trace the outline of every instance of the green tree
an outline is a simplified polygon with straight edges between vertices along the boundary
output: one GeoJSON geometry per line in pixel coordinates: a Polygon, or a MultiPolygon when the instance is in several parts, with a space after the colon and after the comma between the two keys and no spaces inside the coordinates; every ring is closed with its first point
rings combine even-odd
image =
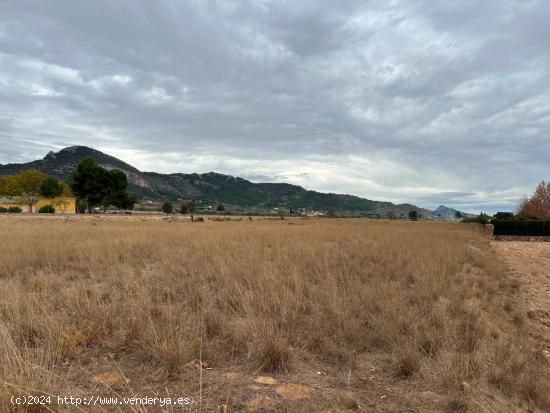
{"type": "Polygon", "coordinates": [[[460,211],[456,211],[455,214],[455,218],[457,219],[461,219],[463,217],[461,212],[460,211]]]}
{"type": "Polygon", "coordinates": [[[138,201],[137,196],[134,194],[128,194],[126,198],[120,203],[120,208],[122,209],[129,210],[133,210],[135,206],[138,201]]]}
{"type": "Polygon", "coordinates": [[[7,192],[7,186],[9,178],[9,176],[0,176],[0,195],[7,195],[6,190],[7,192]]]}
{"type": "Polygon", "coordinates": [[[72,189],[74,193],[89,212],[90,214],[92,209],[103,201],[105,194],[105,169],[98,166],[95,160],[89,156],[80,161],[73,175],[73,181],[72,189]]]}
{"type": "Polygon", "coordinates": [[[182,204],[180,208],[180,213],[183,214],[187,214],[189,211],[188,205],[184,204],[182,204]]]}
{"type": "Polygon", "coordinates": [[[223,204],[221,202],[219,205],[218,203],[217,209],[216,207],[217,211],[223,212],[221,211],[225,211],[225,208],[223,204]]]}
{"type": "Polygon", "coordinates": [[[418,212],[415,210],[411,210],[410,212],[409,210],[408,216],[410,220],[417,221],[418,219],[418,212]]]}
{"type": "Polygon", "coordinates": [[[491,218],[488,214],[486,214],[481,211],[479,216],[476,218],[478,219],[480,223],[486,224],[490,222],[491,218]]]}
{"type": "Polygon", "coordinates": [[[104,172],[105,187],[104,188],[105,194],[102,203],[105,210],[111,205],[121,209],[126,209],[124,208],[128,203],[129,196],[127,192],[127,188],[128,184],[126,175],[122,171],[115,169],[104,172]]]}
{"type": "Polygon", "coordinates": [[[92,157],[88,157],[81,160],[76,169],[73,175],[74,182],[72,186],[72,190],[79,199],[80,203],[84,204],[89,213],[95,206],[102,205],[105,210],[111,205],[118,207],[116,208],[132,209],[138,199],[128,194],[127,189],[128,184],[126,175],[121,171],[116,169],[108,170],[98,165],[92,157]]]}
{"type": "Polygon", "coordinates": [[[41,194],[45,197],[51,199],[58,197],[62,195],[64,190],[62,183],[56,179],[48,175],[43,181],[40,187],[41,194]]]}
{"type": "Polygon", "coordinates": [[[167,214],[173,214],[174,210],[173,204],[170,202],[164,202],[162,206],[162,211],[167,214]]]}

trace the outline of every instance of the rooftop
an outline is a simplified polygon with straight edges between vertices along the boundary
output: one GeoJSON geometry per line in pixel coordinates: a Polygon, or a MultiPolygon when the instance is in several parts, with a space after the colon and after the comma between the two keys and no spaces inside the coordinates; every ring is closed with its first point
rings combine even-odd
{"type": "Polygon", "coordinates": [[[16,203],[16,201],[10,198],[8,198],[0,197],[0,203],[16,203]]]}

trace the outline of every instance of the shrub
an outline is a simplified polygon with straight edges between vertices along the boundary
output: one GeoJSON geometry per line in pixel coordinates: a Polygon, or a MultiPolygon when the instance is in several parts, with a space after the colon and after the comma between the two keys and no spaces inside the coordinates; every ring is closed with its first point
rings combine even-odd
{"type": "Polygon", "coordinates": [[[353,394],[349,392],[345,392],[339,396],[340,405],[345,409],[348,410],[359,410],[360,406],[356,399],[354,398],[353,394]]]}
{"type": "Polygon", "coordinates": [[[550,236],[550,221],[528,220],[511,220],[508,219],[504,220],[494,220],[490,222],[494,225],[494,235],[532,236],[550,236]]]}
{"type": "Polygon", "coordinates": [[[8,209],[4,207],[0,207],[0,213],[4,213],[8,212],[8,209]]]}
{"type": "Polygon", "coordinates": [[[415,210],[411,210],[410,212],[409,210],[408,216],[410,220],[414,220],[414,221],[418,220],[418,212],[415,210]]]}
{"type": "Polygon", "coordinates": [[[468,411],[468,404],[466,400],[462,397],[458,397],[458,398],[453,399],[448,402],[447,409],[449,413],[464,413],[468,411]]]}
{"type": "Polygon", "coordinates": [[[172,203],[170,202],[165,202],[162,206],[162,211],[167,214],[171,214],[174,212],[174,208],[172,203]]]}
{"type": "Polygon", "coordinates": [[[19,207],[9,207],[7,211],[9,213],[21,213],[24,211],[19,207]]]}
{"type": "Polygon", "coordinates": [[[217,206],[216,210],[221,212],[225,210],[225,208],[223,204],[221,203],[217,206]]]}
{"type": "Polygon", "coordinates": [[[55,208],[51,205],[43,205],[38,211],[38,213],[43,213],[54,214],[55,212],[55,208]]]}
{"type": "Polygon", "coordinates": [[[189,210],[188,206],[186,204],[182,204],[180,208],[180,213],[183,214],[188,214],[189,210]]]}
{"type": "Polygon", "coordinates": [[[410,377],[419,370],[420,366],[420,358],[418,353],[414,352],[407,352],[400,355],[398,362],[400,373],[403,377],[410,377]]]}
{"type": "Polygon", "coordinates": [[[280,334],[273,334],[267,333],[260,336],[256,344],[255,363],[258,370],[268,373],[287,373],[291,370],[292,357],[288,343],[280,334]]]}

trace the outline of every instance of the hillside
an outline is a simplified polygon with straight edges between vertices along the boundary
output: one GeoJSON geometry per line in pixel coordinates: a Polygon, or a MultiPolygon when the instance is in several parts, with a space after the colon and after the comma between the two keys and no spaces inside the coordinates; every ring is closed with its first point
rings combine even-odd
{"type": "Polygon", "coordinates": [[[438,208],[433,211],[434,214],[439,217],[444,218],[455,218],[457,211],[460,215],[460,217],[471,217],[474,215],[460,211],[453,208],[447,207],[444,205],[440,205],[438,208]]]}
{"type": "Polygon", "coordinates": [[[63,180],[70,182],[74,170],[81,159],[88,156],[93,158],[102,166],[109,169],[118,168],[128,176],[130,192],[135,193],[139,198],[157,201],[166,200],[180,201],[192,199],[205,204],[212,204],[218,202],[245,207],[286,207],[328,210],[333,209],[354,212],[363,212],[375,214],[405,214],[414,208],[425,217],[433,216],[431,211],[408,204],[395,205],[391,203],[366,199],[351,195],[324,193],[308,190],[300,186],[283,183],[254,183],[244,179],[212,172],[201,174],[185,174],[181,173],[163,174],[152,172],[144,172],[116,158],[91,148],[80,146],[72,146],[57,152],[51,152],[42,159],[27,163],[0,165],[0,175],[12,174],[28,168],[35,168],[63,180]]]}

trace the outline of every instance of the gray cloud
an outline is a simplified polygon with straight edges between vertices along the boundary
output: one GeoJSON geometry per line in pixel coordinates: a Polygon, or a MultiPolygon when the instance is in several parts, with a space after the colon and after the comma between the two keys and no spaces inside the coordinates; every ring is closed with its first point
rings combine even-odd
{"type": "Polygon", "coordinates": [[[145,170],[165,172],[216,171],[229,174],[296,183],[317,190],[350,193],[375,199],[413,202],[429,207],[444,203],[473,211],[513,208],[519,198],[550,174],[550,55],[546,43],[550,35],[550,3],[543,1],[449,1],[445,2],[371,1],[135,1],[5,0],[0,5],[0,163],[35,159],[50,150],[76,144],[93,145],[145,170]]]}

